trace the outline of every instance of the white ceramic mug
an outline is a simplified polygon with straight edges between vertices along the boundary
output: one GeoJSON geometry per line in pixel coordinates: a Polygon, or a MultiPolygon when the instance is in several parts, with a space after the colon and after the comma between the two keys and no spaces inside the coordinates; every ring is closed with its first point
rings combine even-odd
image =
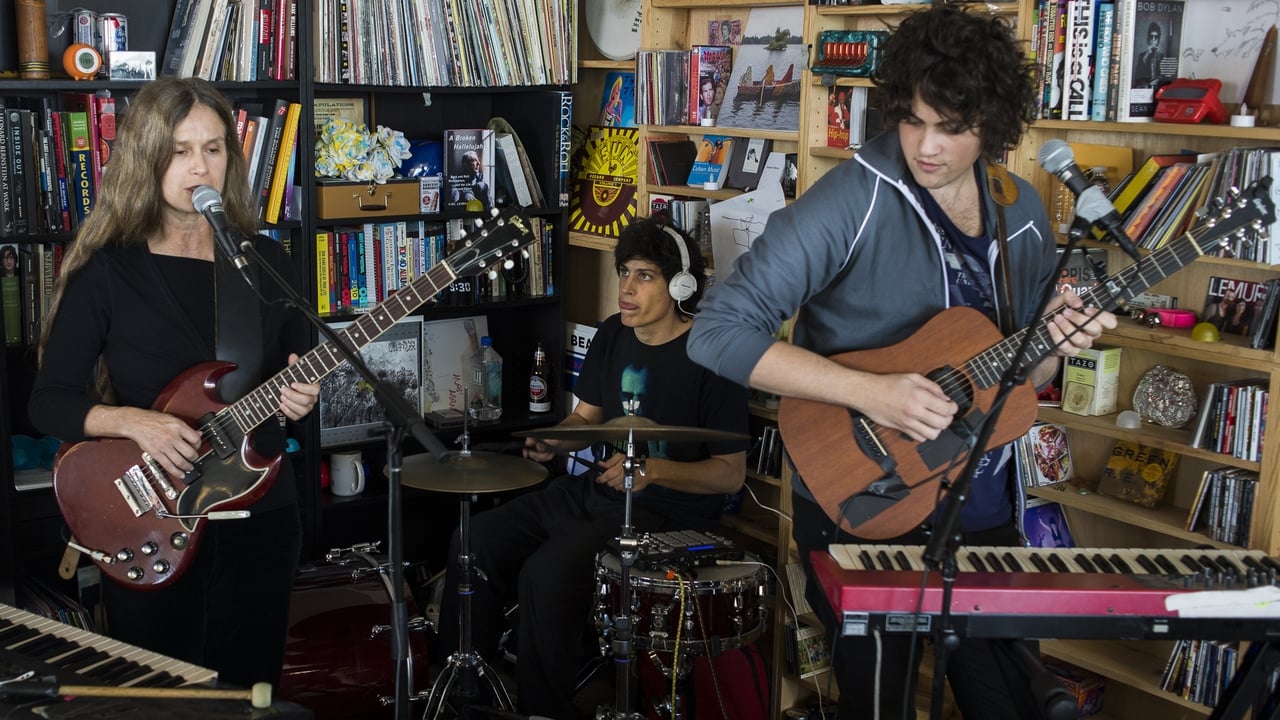
{"type": "Polygon", "coordinates": [[[337,496],[352,496],[360,494],[363,490],[365,485],[365,473],[361,454],[358,450],[353,452],[335,453],[330,456],[330,491],[337,496]]]}

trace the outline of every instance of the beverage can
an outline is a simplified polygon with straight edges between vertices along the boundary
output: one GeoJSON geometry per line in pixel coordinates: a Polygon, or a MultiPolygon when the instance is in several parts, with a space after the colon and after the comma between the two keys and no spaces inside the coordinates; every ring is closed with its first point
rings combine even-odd
{"type": "Polygon", "coordinates": [[[117,13],[102,13],[98,17],[100,43],[98,47],[104,58],[108,58],[111,52],[128,50],[128,21],[125,15],[117,13]]]}
{"type": "Polygon", "coordinates": [[[99,29],[98,24],[98,14],[94,11],[81,8],[71,10],[71,31],[73,44],[86,44],[96,49],[100,49],[98,38],[99,29]]]}

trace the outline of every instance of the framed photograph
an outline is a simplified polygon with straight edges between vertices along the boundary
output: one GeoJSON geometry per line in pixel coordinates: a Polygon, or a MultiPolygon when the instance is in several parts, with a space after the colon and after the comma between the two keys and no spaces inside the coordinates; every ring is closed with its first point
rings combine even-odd
{"type": "Polygon", "coordinates": [[[115,80],[132,80],[147,81],[156,79],[156,70],[155,51],[113,51],[108,54],[109,78],[115,80]]]}
{"type": "MultiPolygon", "coordinates": [[[[322,379],[319,403],[321,447],[366,441],[379,432],[384,419],[384,410],[375,400],[372,387],[347,363],[342,363],[338,368],[322,379]]],[[[423,378],[424,362],[422,322],[421,316],[410,316],[399,322],[360,351],[360,356],[375,374],[400,388],[406,400],[421,413],[423,406],[423,378]]],[[[332,323],[335,330],[341,330],[352,323],[332,323]]]]}

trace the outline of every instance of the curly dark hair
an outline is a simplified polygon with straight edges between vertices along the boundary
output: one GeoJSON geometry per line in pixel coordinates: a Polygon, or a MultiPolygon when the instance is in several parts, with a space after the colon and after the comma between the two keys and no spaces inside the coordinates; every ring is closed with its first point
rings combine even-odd
{"type": "Polygon", "coordinates": [[[1017,144],[1034,113],[1034,67],[1008,23],[1000,18],[967,12],[963,7],[936,0],[929,9],[909,14],[883,44],[883,54],[873,79],[881,94],[885,122],[890,128],[910,116],[914,93],[941,115],[980,131],[984,156],[996,159],[1004,150],[1017,144]]]}
{"type": "Polygon", "coordinates": [[[666,282],[682,270],[681,257],[670,233],[676,233],[685,244],[689,260],[688,272],[696,279],[697,288],[691,297],[678,304],[678,310],[690,316],[697,310],[697,304],[705,290],[705,262],[698,247],[686,233],[672,225],[648,218],[638,219],[621,231],[614,253],[615,267],[618,271],[622,270],[626,262],[636,259],[647,260],[657,264],[666,282]]]}

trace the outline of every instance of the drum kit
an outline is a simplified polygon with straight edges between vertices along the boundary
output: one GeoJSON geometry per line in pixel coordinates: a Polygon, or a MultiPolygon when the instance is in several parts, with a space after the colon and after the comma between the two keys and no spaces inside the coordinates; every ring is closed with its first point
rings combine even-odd
{"type": "MultiPolygon", "coordinates": [[[[636,568],[636,559],[644,553],[648,540],[635,534],[632,524],[632,492],[636,472],[644,473],[644,458],[635,454],[636,443],[648,441],[709,442],[744,438],[735,433],[691,427],[661,425],[640,416],[624,416],[600,425],[559,426],[516,433],[519,437],[584,442],[625,442],[626,454],[623,463],[625,502],[620,536],[597,556],[595,618],[604,655],[615,660],[616,673],[614,706],[597,709],[596,720],[639,720],[634,657],[643,650],[674,685],[684,687],[691,657],[747,644],[762,633],[765,615],[762,598],[765,582],[764,566],[750,561],[735,565],[697,568],[695,577],[636,568]],[[658,652],[671,653],[670,667],[659,659],[658,652]]],[[[480,494],[520,490],[540,482],[548,475],[545,467],[517,456],[470,449],[469,432],[464,427],[461,448],[442,457],[426,454],[404,458],[401,483],[416,489],[459,494],[459,647],[449,657],[428,691],[413,693],[411,676],[408,700],[427,702],[422,718],[442,718],[448,709],[462,716],[470,708],[484,705],[498,714],[514,712],[514,704],[497,674],[472,645],[471,593],[477,573],[470,545],[470,507],[480,494]]],[[[663,709],[668,718],[681,718],[678,692],[663,709]]]]}

